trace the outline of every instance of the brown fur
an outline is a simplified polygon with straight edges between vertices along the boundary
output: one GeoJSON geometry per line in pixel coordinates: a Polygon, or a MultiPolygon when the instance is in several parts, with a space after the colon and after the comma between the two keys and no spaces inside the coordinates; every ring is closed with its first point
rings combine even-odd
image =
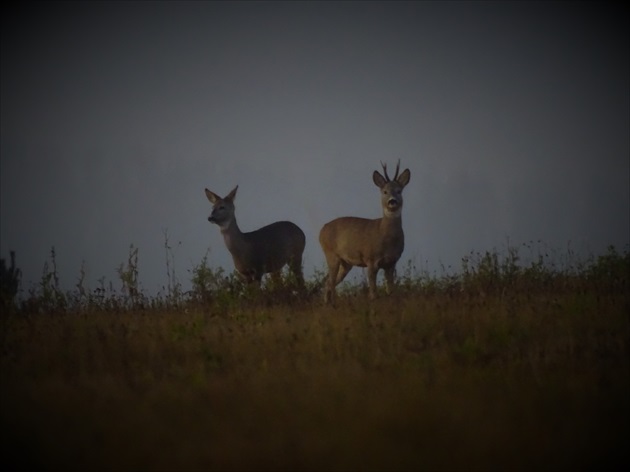
{"type": "Polygon", "coordinates": [[[367,219],[355,217],[342,217],[325,224],[320,231],[319,241],[325,255],[329,271],[325,292],[325,301],[330,302],[335,292],[335,288],[346,276],[353,266],[366,267],[368,271],[369,294],[371,299],[376,298],[376,277],[379,269],[384,269],[387,285],[387,292],[390,293],[394,282],[395,265],[400,258],[404,249],[404,237],[401,214],[403,201],[402,190],[409,183],[410,175],[408,168],[399,176],[397,167],[394,179],[390,180],[384,164],[383,166],[385,177],[374,170],[373,181],[381,189],[381,203],[383,210],[383,217],[378,219],[367,219]]]}

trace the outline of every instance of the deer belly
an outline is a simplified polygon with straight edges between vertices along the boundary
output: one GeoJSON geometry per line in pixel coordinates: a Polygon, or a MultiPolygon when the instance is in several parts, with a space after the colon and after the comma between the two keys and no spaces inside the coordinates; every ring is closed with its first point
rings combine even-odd
{"type": "Polygon", "coordinates": [[[275,272],[281,270],[286,263],[288,259],[285,255],[280,252],[268,251],[261,251],[257,256],[255,261],[255,265],[258,271],[264,273],[275,272]]]}
{"type": "Polygon", "coordinates": [[[347,252],[344,254],[338,254],[341,260],[350,265],[360,267],[367,267],[369,260],[363,253],[359,252],[347,252]]]}
{"type": "Polygon", "coordinates": [[[397,251],[383,254],[383,251],[372,251],[366,252],[355,250],[353,251],[348,251],[340,257],[344,262],[353,266],[362,267],[372,266],[381,269],[389,268],[395,265],[401,256],[402,252],[397,251]]]}

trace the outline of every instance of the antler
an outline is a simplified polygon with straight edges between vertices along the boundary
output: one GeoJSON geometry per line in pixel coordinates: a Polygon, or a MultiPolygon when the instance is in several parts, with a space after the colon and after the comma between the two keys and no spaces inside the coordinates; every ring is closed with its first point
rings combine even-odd
{"type": "MultiPolygon", "coordinates": [[[[383,168],[385,178],[387,182],[391,181],[393,179],[390,179],[387,173],[387,165],[385,164],[381,161],[381,164],[383,168]]],[[[393,180],[396,180],[398,176],[399,172],[400,162],[400,158],[397,163],[397,164],[394,177],[393,180]]]]}
{"type": "Polygon", "coordinates": [[[388,183],[391,180],[388,175],[387,172],[387,165],[385,164],[381,161],[381,165],[383,169],[385,178],[388,183]]]}

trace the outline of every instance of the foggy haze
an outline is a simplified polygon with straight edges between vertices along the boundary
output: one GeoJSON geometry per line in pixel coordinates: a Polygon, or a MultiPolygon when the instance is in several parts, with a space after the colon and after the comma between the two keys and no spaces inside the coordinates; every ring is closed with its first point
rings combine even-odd
{"type": "Polygon", "coordinates": [[[630,240],[630,91],[628,18],[620,3],[486,2],[179,2],[43,3],[2,6],[0,205],[0,257],[15,249],[25,288],[37,281],[54,245],[63,287],[73,288],[84,260],[91,289],[101,276],[119,285],[115,268],[126,261],[131,243],[138,249],[141,288],[152,294],[167,283],[163,233],[167,230],[179,282],[189,287],[191,270],[209,250],[209,265],[231,272],[234,266],[217,227],[206,221],[212,207],[204,195],[205,186],[222,197],[239,184],[235,210],[240,228],[247,232],[281,219],[300,225],[308,239],[303,263],[306,277],[325,266],[317,238],[321,225],[339,216],[381,217],[379,194],[370,177],[382,161],[412,171],[404,196],[403,222],[406,244],[398,269],[410,261],[431,271],[458,267],[467,253],[540,240],[548,247],[599,254],[610,244],[624,249],[630,240]]]}

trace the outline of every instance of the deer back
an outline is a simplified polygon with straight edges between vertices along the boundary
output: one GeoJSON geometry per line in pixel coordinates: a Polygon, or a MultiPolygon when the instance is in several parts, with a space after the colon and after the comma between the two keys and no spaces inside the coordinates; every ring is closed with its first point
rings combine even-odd
{"type": "Polygon", "coordinates": [[[238,256],[241,263],[254,268],[265,273],[278,271],[287,263],[296,258],[301,259],[305,246],[305,236],[302,230],[292,222],[286,221],[279,221],[251,232],[243,233],[243,237],[245,250],[243,256],[238,255],[234,256],[235,262],[238,256]]]}

